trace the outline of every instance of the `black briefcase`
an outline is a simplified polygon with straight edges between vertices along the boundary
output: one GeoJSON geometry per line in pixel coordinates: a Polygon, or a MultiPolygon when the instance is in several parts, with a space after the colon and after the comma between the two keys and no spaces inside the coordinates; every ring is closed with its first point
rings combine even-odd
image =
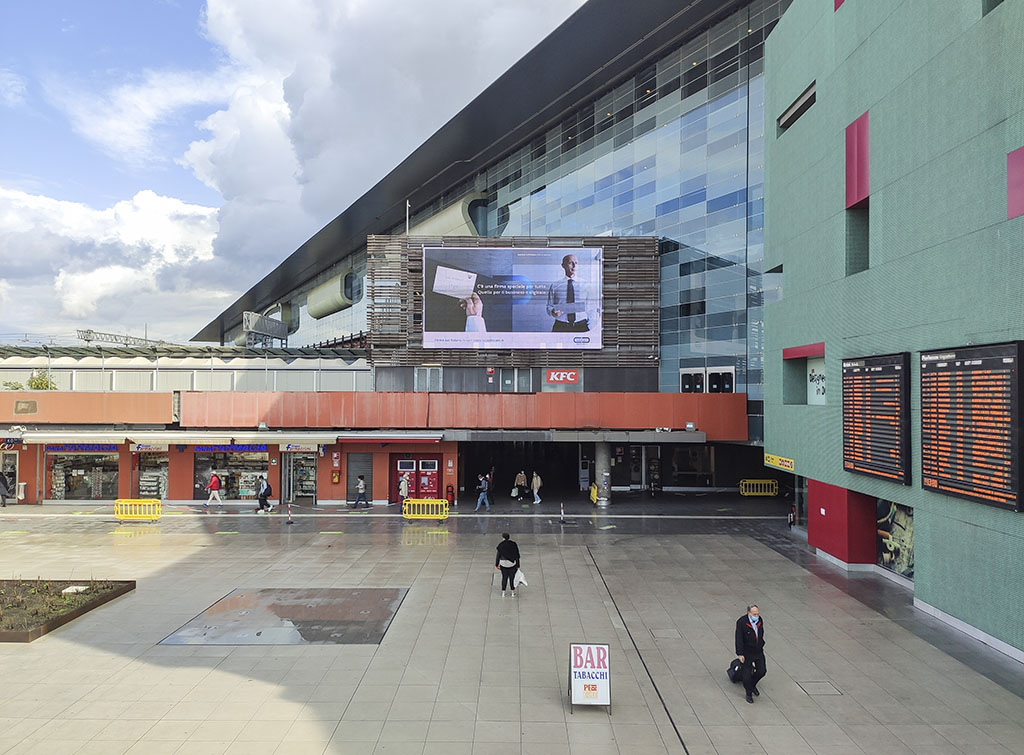
{"type": "Polygon", "coordinates": [[[739,658],[735,658],[731,663],[727,670],[727,675],[731,682],[736,683],[742,681],[743,671],[743,665],[739,658]]]}

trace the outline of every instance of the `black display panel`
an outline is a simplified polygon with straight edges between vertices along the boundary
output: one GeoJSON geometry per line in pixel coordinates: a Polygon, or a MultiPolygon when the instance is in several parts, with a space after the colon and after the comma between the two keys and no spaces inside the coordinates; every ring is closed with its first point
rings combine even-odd
{"type": "Polygon", "coordinates": [[[1019,511],[1019,343],[991,345],[921,353],[921,435],[922,485],[923,489],[1019,511]]]}
{"type": "Polygon", "coordinates": [[[843,360],[842,368],[843,444],[843,464],[847,471],[893,481],[906,485],[910,485],[910,452],[909,391],[910,353],[899,354],[843,360]]]}

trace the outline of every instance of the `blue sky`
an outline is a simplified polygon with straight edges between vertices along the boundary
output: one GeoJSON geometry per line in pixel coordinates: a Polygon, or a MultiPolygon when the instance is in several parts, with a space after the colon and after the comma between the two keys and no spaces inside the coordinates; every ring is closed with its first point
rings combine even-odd
{"type": "Polygon", "coordinates": [[[198,204],[219,205],[220,194],[196,180],[189,170],[172,162],[172,156],[184,151],[195,134],[194,122],[205,115],[202,107],[189,108],[177,113],[164,125],[166,153],[145,166],[126,166],[110,159],[72,129],[65,115],[49,102],[43,91],[48,86],[66,86],[97,92],[137,78],[142,70],[185,66],[201,70],[213,69],[224,55],[202,35],[200,20],[204,2],[102,1],[66,1],[60,2],[4,3],[0,33],[0,67],[18,75],[26,82],[25,107],[0,119],[0,180],[63,199],[104,207],[145,187],[198,204]]]}
{"type": "Polygon", "coordinates": [[[0,2],[0,342],[75,343],[75,328],[125,332],[184,342],[377,181],[582,4],[583,0],[516,0],[491,6],[474,0],[88,0],[0,2]]]}

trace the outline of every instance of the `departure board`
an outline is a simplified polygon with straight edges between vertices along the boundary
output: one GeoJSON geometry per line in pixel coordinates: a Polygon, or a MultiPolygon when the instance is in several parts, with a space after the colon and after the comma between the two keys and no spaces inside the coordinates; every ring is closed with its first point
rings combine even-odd
{"type": "Polygon", "coordinates": [[[842,367],[843,445],[843,464],[847,471],[889,480],[906,485],[910,485],[909,440],[909,389],[910,353],[899,354],[843,360],[842,367]]]}
{"type": "Polygon", "coordinates": [[[924,489],[1019,511],[1019,407],[1018,384],[1019,343],[921,353],[921,439],[922,485],[924,489]]]}

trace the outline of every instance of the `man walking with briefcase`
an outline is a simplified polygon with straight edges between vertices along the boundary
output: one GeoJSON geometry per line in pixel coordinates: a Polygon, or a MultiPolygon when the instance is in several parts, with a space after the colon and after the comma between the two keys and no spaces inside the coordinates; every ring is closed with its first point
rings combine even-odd
{"type": "Polygon", "coordinates": [[[764,649],[764,623],[759,614],[759,609],[757,605],[749,605],[746,614],[737,620],[735,638],[735,648],[738,658],[743,665],[743,682],[746,693],[746,699],[747,703],[753,703],[753,696],[760,696],[756,685],[766,674],[764,649]]]}

